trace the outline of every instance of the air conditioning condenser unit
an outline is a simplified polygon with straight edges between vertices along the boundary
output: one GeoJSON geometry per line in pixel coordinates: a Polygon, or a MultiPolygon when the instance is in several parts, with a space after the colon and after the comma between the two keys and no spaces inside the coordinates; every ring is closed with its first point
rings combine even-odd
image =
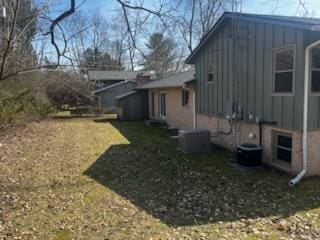
{"type": "Polygon", "coordinates": [[[211,134],[209,130],[203,129],[198,129],[194,130],[180,130],[179,133],[179,149],[184,153],[191,153],[206,152],[210,150],[211,136],[211,134]]]}

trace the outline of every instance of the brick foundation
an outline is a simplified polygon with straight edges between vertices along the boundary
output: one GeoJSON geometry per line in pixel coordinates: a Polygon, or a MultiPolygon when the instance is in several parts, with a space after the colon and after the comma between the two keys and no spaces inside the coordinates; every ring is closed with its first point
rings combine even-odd
{"type": "MultiPolygon", "coordinates": [[[[279,166],[278,162],[274,161],[274,132],[286,133],[292,135],[292,156],[291,167],[289,164],[287,171],[293,175],[299,173],[302,167],[302,131],[296,131],[279,128],[272,125],[263,125],[262,128],[263,163],[268,165],[279,166]]],[[[238,122],[233,128],[233,134],[225,136],[221,134],[217,137],[212,137],[212,142],[228,149],[233,150],[241,143],[252,143],[259,144],[259,127],[257,124],[253,123],[238,122]],[[249,134],[253,133],[255,137],[253,138],[249,138],[249,134]]],[[[307,176],[320,175],[320,130],[315,131],[309,131],[308,140],[308,163],[307,176]]],[[[201,114],[197,114],[197,128],[202,128],[209,129],[213,132],[222,131],[227,132],[230,128],[228,121],[224,118],[205,115],[201,114]]]]}

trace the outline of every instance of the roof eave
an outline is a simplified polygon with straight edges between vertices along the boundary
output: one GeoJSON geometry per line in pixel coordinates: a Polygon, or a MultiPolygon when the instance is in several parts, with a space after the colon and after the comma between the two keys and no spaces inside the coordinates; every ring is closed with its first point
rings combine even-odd
{"type": "Polygon", "coordinates": [[[178,84],[180,85],[170,85],[156,86],[152,86],[148,87],[148,86],[137,88],[138,89],[147,89],[145,90],[152,89],[157,89],[166,88],[170,88],[183,87],[183,85],[178,84]]]}
{"type": "Polygon", "coordinates": [[[212,28],[203,38],[198,45],[193,51],[187,58],[185,61],[186,64],[194,64],[194,58],[202,47],[216,30],[222,23],[227,18],[239,19],[246,20],[253,20],[253,18],[255,22],[268,23],[283,26],[298,28],[307,30],[316,31],[320,31],[320,25],[296,23],[290,21],[271,19],[266,18],[262,16],[261,17],[249,16],[245,16],[233,14],[232,12],[225,12],[216,23],[212,28]]]}
{"type": "Polygon", "coordinates": [[[113,84],[109,86],[99,89],[95,91],[93,91],[93,94],[95,94],[105,91],[109,89],[111,89],[117,86],[119,86],[126,83],[131,82],[136,83],[136,81],[134,80],[124,80],[126,81],[122,81],[118,83],[113,84]]]}

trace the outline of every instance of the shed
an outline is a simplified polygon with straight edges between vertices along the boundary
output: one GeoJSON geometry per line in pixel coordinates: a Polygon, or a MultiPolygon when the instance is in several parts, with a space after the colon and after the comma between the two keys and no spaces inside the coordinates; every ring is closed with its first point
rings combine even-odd
{"type": "Polygon", "coordinates": [[[129,81],[124,81],[102,88],[98,90],[94,91],[94,95],[98,97],[99,107],[104,108],[112,108],[116,107],[117,103],[116,102],[116,97],[120,95],[125,94],[132,91],[136,88],[136,81],[132,80],[127,80],[129,81]]]}
{"type": "Polygon", "coordinates": [[[119,119],[128,121],[131,120],[146,120],[148,117],[148,94],[146,90],[136,90],[120,95],[116,97],[117,103],[117,111],[119,119]]]}

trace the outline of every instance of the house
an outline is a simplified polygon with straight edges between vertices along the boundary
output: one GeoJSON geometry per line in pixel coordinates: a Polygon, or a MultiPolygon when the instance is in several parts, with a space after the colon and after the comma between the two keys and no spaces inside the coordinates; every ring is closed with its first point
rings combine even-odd
{"type": "Polygon", "coordinates": [[[134,90],[137,86],[137,82],[134,80],[127,80],[125,81],[121,81],[111,85],[107,85],[107,86],[94,91],[92,95],[96,96],[99,108],[103,108],[111,110],[116,108],[117,104],[116,105],[117,100],[116,97],[130,92],[134,90]]]}
{"type": "Polygon", "coordinates": [[[120,71],[94,70],[90,70],[89,69],[88,74],[89,81],[95,82],[97,89],[106,87],[126,80],[136,80],[136,79],[139,74],[142,75],[143,73],[144,72],[128,71],[120,71]]]}
{"type": "Polygon", "coordinates": [[[154,81],[152,81],[139,87],[140,90],[148,90],[148,105],[149,119],[164,120],[168,123],[167,124],[173,127],[180,129],[189,129],[194,127],[193,123],[194,123],[195,112],[194,105],[194,93],[195,89],[194,82],[194,71],[188,71],[170,75],[161,79],[154,81]]]}
{"type": "Polygon", "coordinates": [[[320,43],[320,19],[248,14],[225,12],[186,60],[186,63],[194,65],[196,73],[196,127],[201,128],[206,128],[214,132],[212,141],[225,147],[234,150],[237,145],[246,142],[260,144],[263,148],[263,160],[265,164],[278,168],[298,176],[294,178],[291,184],[298,182],[305,174],[309,176],[320,174],[320,43]],[[230,134],[218,134],[230,132],[230,134]]]}
{"type": "Polygon", "coordinates": [[[132,91],[137,87],[146,83],[150,80],[150,74],[143,72],[137,72],[115,71],[89,71],[88,73],[90,81],[94,81],[97,87],[93,94],[97,99],[98,107],[113,110],[117,105],[117,96],[126,94],[132,91]]]}

